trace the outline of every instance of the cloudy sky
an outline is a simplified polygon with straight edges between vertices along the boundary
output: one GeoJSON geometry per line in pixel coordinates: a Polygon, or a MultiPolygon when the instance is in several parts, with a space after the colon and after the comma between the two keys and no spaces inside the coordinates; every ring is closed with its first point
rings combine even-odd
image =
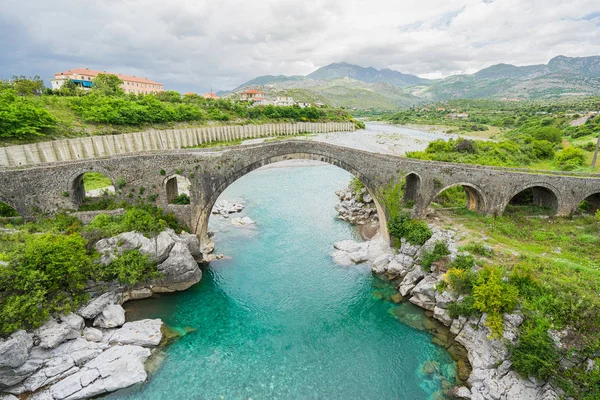
{"type": "Polygon", "coordinates": [[[256,76],[268,74],[306,74],[329,63],[342,61],[379,68],[386,67],[428,78],[436,78],[458,73],[470,73],[487,66],[502,62],[520,65],[545,63],[555,55],[579,56],[600,55],[600,1],[592,0],[324,0],[3,0],[0,15],[0,79],[16,74],[39,75],[49,80],[53,73],[76,67],[85,67],[146,77],[164,83],[167,89],[202,93],[212,87],[216,90],[230,89],[256,76]]]}

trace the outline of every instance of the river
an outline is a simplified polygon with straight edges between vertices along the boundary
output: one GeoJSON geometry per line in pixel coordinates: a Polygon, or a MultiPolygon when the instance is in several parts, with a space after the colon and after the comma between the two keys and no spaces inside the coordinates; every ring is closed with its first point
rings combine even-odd
{"type": "Polygon", "coordinates": [[[239,216],[248,216],[256,222],[256,226],[236,227],[220,216],[211,216],[210,227],[215,233],[216,252],[231,257],[213,262],[205,269],[202,281],[187,291],[126,304],[128,319],[161,318],[166,324],[185,335],[165,348],[166,358],[145,384],[112,394],[108,398],[133,399],[403,399],[411,400],[442,398],[440,390],[454,383],[455,364],[444,349],[432,343],[430,335],[399,322],[393,315],[410,313],[414,318],[425,318],[421,311],[409,305],[396,305],[389,298],[394,291],[388,284],[375,278],[366,266],[344,267],[334,264],[329,256],[334,242],[357,237],[352,227],[336,218],[334,207],[337,201],[335,191],[347,185],[351,175],[336,167],[322,166],[268,168],[255,171],[238,180],[223,193],[221,199],[243,198],[247,207],[239,216]]]}

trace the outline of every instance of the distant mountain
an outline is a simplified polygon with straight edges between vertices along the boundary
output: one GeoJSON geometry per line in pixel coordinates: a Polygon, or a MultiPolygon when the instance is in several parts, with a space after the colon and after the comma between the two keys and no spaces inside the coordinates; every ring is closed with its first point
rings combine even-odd
{"type": "Polygon", "coordinates": [[[441,100],[461,98],[479,99],[484,98],[506,98],[537,99],[568,95],[600,95],[600,56],[584,57],[573,57],[557,56],[545,64],[525,66],[516,66],[509,64],[498,64],[481,70],[471,75],[457,75],[433,82],[426,87],[414,87],[409,91],[414,95],[432,100],[441,100]]]}
{"type": "Polygon", "coordinates": [[[370,83],[388,83],[400,87],[412,85],[425,84],[429,83],[430,81],[414,75],[406,74],[388,69],[384,69],[378,70],[371,67],[363,67],[342,62],[343,63],[334,63],[318,69],[306,77],[316,80],[332,80],[347,77],[359,81],[370,83]]]}
{"type": "Polygon", "coordinates": [[[468,75],[456,75],[438,80],[430,80],[388,69],[378,69],[345,63],[334,63],[320,68],[306,76],[267,75],[256,78],[234,89],[235,92],[248,87],[259,87],[271,95],[290,95],[301,101],[324,102],[332,105],[363,109],[374,108],[389,110],[434,101],[462,98],[477,99],[500,99],[504,98],[537,99],[569,95],[600,95],[600,56],[584,57],[556,56],[546,64],[519,66],[508,64],[497,64],[468,75]]]}

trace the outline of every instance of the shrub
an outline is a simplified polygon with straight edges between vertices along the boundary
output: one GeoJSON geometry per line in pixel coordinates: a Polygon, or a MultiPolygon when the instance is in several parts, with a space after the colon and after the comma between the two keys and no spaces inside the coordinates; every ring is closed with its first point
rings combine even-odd
{"type": "Polygon", "coordinates": [[[181,227],[172,214],[165,214],[160,208],[153,206],[133,206],[126,209],[125,214],[112,216],[104,214],[97,215],[85,229],[86,232],[96,230],[101,233],[101,237],[108,237],[117,235],[124,232],[133,231],[137,231],[147,236],[152,236],[156,235],[166,228],[171,228],[175,230],[181,230],[181,227]]]}
{"type": "Polygon", "coordinates": [[[423,252],[421,264],[422,268],[426,271],[430,271],[431,265],[435,262],[450,254],[447,246],[445,242],[439,241],[435,243],[434,248],[430,251],[423,252]]]}
{"type": "Polygon", "coordinates": [[[471,270],[466,270],[454,268],[450,268],[447,272],[444,279],[447,281],[450,288],[458,293],[463,294],[471,294],[473,290],[474,285],[477,278],[477,274],[471,270]]]}
{"type": "Polygon", "coordinates": [[[554,373],[557,369],[560,358],[555,348],[552,340],[549,336],[547,332],[550,327],[549,321],[543,318],[537,318],[525,319],[519,330],[519,340],[516,346],[512,348],[511,356],[511,360],[514,370],[524,377],[534,377],[544,380],[548,380],[554,373]]]}
{"type": "Polygon", "coordinates": [[[562,170],[573,170],[583,165],[586,157],[585,152],[581,149],[573,147],[568,147],[563,150],[559,152],[555,155],[555,163],[558,168],[562,170]]]}
{"type": "Polygon", "coordinates": [[[184,205],[190,204],[190,198],[187,194],[183,193],[182,193],[176,197],[172,202],[173,204],[184,205]]]}
{"type": "Polygon", "coordinates": [[[19,213],[13,208],[7,204],[2,202],[0,202],[0,217],[18,217],[19,213]]]}
{"type": "Polygon", "coordinates": [[[502,273],[498,268],[492,267],[487,267],[477,275],[478,277],[473,288],[474,306],[477,310],[488,314],[486,324],[491,330],[492,337],[502,337],[503,331],[503,313],[512,311],[518,303],[518,289],[514,286],[502,280],[502,273]]]}
{"type": "Polygon", "coordinates": [[[22,245],[12,253],[13,261],[7,266],[0,265],[0,336],[9,334],[15,330],[36,328],[42,324],[53,314],[70,312],[76,308],[86,297],[83,291],[87,281],[93,276],[92,259],[86,250],[86,240],[78,235],[67,235],[49,233],[40,235],[27,235],[22,245]]]}
{"type": "Polygon", "coordinates": [[[47,133],[49,129],[55,127],[57,123],[56,119],[42,106],[25,97],[18,96],[16,92],[12,89],[4,89],[0,91],[0,137],[17,138],[22,138],[30,136],[38,136],[47,133]]]}
{"type": "Polygon", "coordinates": [[[458,254],[452,263],[451,262],[451,267],[455,269],[462,270],[464,271],[471,270],[475,264],[475,260],[473,256],[469,254],[459,254],[459,256],[458,254]]]}
{"type": "Polygon", "coordinates": [[[447,309],[451,318],[457,318],[460,316],[470,317],[479,315],[479,311],[474,307],[474,297],[470,295],[464,296],[463,301],[458,301],[452,302],[447,305],[447,309]]]}
{"type": "Polygon", "coordinates": [[[117,255],[115,259],[105,268],[102,270],[101,275],[102,280],[107,281],[118,280],[121,284],[132,285],[144,281],[157,278],[160,276],[156,265],[148,256],[144,255],[137,249],[124,251],[117,255]]]}
{"type": "Polygon", "coordinates": [[[425,222],[417,220],[411,219],[407,213],[403,212],[391,219],[388,223],[388,228],[390,235],[398,241],[402,238],[404,238],[410,243],[416,245],[423,245],[433,234],[425,222]]]}
{"type": "Polygon", "coordinates": [[[484,257],[491,258],[494,256],[494,252],[492,248],[479,243],[472,242],[467,245],[463,247],[463,249],[477,255],[484,257]]]}

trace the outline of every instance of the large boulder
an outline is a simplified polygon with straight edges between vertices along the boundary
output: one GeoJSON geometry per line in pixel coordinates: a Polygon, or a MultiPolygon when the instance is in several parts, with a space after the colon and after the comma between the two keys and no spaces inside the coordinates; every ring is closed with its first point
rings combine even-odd
{"type": "Polygon", "coordinates": [[[433,311],[436,305],[436,294],[437,292],[436,287],[438,283],[438,279],[432,275],[426,275],[412,290],[412,297],[408,300],[412,303],[426,310],[433,311]]]}
{"type": "Polygon", "coordinates": [[[149,350],[139,346],[124,345],[111,347],[92,360],[87,363],[75,373],[50,386],[45,393],[46,398],[56,400],[75,400],[93,397],[131,386],[137,383],[143,382],[148,378],[143,364],[151,354],[149,350]]]}
{"type": "Polygon", "coordinates": [[[185,243],[190,253],[196,260],[200,260],[202,257],[202,251],[199,239],[196,235],[184,232],[183,232],[178,235],[179,239],[185,243]]]}
{"type": "Polygon", "coordinates": [[[67,325],[71,328],[76,331],[80,331],[85,327],[85,323],[84,319],[80,316],[74,313],[71,313],[65,316],[62,316],[59,318],[61,322],[67,325]]]}
{"type": "Polygon", "coordinates": [[[347,253],[351,253],[359,251],[363,249],[363,246],[359,243],[352,240],[342,240],[344,241],[337,242],[333,245],[336,250],[338,250],[343,251],[347,253]]]}
{"type": "Polygon", "coordinates": [[[100,263],[107,265],[114,260],[117,254],[123,251],[138,249],[143,254],[155,258],[156,256],[156,241],[147,238],[139,232],[132,231],[123,233],[116,236],[98,241],[95,246],[96,250],[101,254],[100,263]]]}
{"type": "Polygon", "coordinates": [[[93,319],[99,314],[107,307],[112,304],[118,304],[118,295],[113,292],[107,292],[96,298],[91,300],[89,303],[77,311],[77,313],[84,318],[89,319],[93,319]]]}
{"type": "Polygon", "coordinates": [[[121,326],[125,323],[125,311],[121,305],[117,304],[111,304],[104,309],[94,320],[93,325],[102,328],[113,328],[121,326]]]}
{"type": "Polygon", "coordinates": [[[74,339],[80,336],[79,330],[73,328],[66,323],[60,323],[54,319],[50,319],[34,332],[34,337],[39,340],[39,346],[45,349],[51,349],[68,339],[74,339]]]}
{"type": "Polygon", "coordinates": [[[163,276],[162,278],[153,282],[152,290],[155,292],[168,292],[184,290],[201,280],[202,274],[197,262],[191,254],[186,244],[182,241],[174,244],[167,259],[158,266],[158,270],[163,276]]]}
{"type": "Polygon", "coordinates": [[[103,332],[98,329],[92,327],[88,327],[84,329],[83,334],[86,340],[93,342],[101,342],[103,338],[103,332]]]}
{"type": "Polygon", "coordinates": [[[9,368],[16,368],[24,364],[27,360],[29,351],[33,346],[33,335],[29,334],[23,330],[15,331],[7,340],[1,341],[0,339],[0,368],[8,367],[9,368]]]}
{"type": "Polygon", "coordinates": [[[335,250],[330,254],[332,258],[335,263],[344,266],[350,266],[354,264],[354,263],[347,252],[340,250],[335,250]]]}
{"type": "Polygon", "coordinates": [[[108,347],[106,344],[90,342],[81,338],[75,340],[67,341],[53,349],[44,349],[38,346],[33,348],[25,365],[21,367],[21,372],[24,376],[18,382],[14,382],[6,391],[15,394],[20,394],[35,391],[42,387],[49,385],[78,371],[80,366],[102,353],[102,351],[108,347]]]}
{"type": "Polygon", "coordinates": [[[118,344],[125,345],[125,344],[141,346],[158,346],[162,338],[161,328],[163,324],[160,319],[146,319],[125,323],[122,327],[111,333],[107,334],[105,339],[111,344],[118,344]]]}
{"type": "Polygon", "coordinates": [[[400,293],[403,297],[409,294],[419,281],[425,277],[425,273],[419,265],[415,264],[406,275],[402,281],[399,286],[400,293]]]}

